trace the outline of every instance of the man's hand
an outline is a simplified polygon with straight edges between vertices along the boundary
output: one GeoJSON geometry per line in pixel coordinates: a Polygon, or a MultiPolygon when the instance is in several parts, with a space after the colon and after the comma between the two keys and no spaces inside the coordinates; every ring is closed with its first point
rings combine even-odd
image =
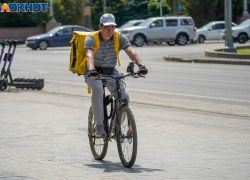
{"type": "Polygon", "coordinates": [[[93,69],[94,70],[90,70],[90,74],[89,72],[91,79],[97,79],[99,74],[97,71],[93,69]]]}
{"type": "Polygon", "coordinates": [[[148,71],[144,65],[143,67],[139,68],[139,76],[143,76],[148,74],[148,71]]]}

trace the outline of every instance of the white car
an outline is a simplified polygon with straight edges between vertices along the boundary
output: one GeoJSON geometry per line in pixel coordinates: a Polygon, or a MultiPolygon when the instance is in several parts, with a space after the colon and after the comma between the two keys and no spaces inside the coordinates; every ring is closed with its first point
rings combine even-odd
{"type": "Polygon", "coordinates": [[[148,44],[155,43],[159,44],[163,42],[167,42],[170,45],[174,45],[175,43],[180,45],[184,45],[188,43],[187,42],[196,37],[196,30],[194,22],[191,16],[167,16],[165,17],[155,17],[146,19],[146,20],[137,26],[135,27],[125,28],[120,32],[127,36],[131,43],[138,47],[140,47],[144,45],[144,43],[148,44]]]}
{"type": "Polygon", "coordinates": [[[136,20],[131,20],[127,22],[118,28],[115,28],[116,31],[121,32],[122,30],[122,29],[134,26],[138,26],[141,22],[146,21],[143,19],[140,19],[136,20]]]}
{"type": "MultiPolygon", "coordinates": [[[[246,20],[240,24],[236,27],[232,27],[232,36],[234,41],[238,41],[240,43],[244,43],[249,40],[250,36],[250,19],[249,19],[247,20],[246,20]]],[[[222,38],[225,39],[225,33],[223,30],[222,34],[222,38]]]]}
{"type": "MultiPolygon", "coordinates": [[[[197,30],[197,35],[194,41],[198,41],[200,43],[204,43],[204,40],[223,40],[222,36],[221,35],[222,32],[225,28],[225,21],[214,21],[205,25],[198,29],[197,30]]],[[[236,26],[238,25],[232,22],[232,27],[236,26]]]]}

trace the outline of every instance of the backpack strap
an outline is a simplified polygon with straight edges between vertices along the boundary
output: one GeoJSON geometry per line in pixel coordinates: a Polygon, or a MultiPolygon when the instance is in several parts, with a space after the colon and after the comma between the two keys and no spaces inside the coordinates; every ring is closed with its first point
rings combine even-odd
{"type": "MultiPolygon", "coordinates": [[[[121,64],[119,58],[120,41],[120,33],[116,31],[114,33],[114,45],[117,57],[119,67],[121,64]]],[[[100,45],[99,32],[97,31],[93,32],[92,34],[95,40],[94,50],[94,54],[96,52],[100,45]]],[[[90,95],[91,91],[91,90],[88,86],[88,92],[90,95]]]]}
{"type": "Polygon", "coordinates": [[[95,54],[98,48],[99,48],[100,44],[99,34],[98,31],[96,31],[92,33],[93,36],[95,40],[94,51],[95,54]]]}
{"type": "Polygon", "coordinates": [[[119,67],[121,64],[119,59],[119,55],[120,43],[120,33],[116,31],[114,33],[114,45],[117,57],[119,67]]]}

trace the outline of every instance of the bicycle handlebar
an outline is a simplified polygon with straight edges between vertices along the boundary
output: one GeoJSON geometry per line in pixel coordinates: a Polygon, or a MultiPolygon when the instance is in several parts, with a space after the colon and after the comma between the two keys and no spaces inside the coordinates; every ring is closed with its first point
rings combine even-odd
{"type": "Polygon", "coordinates": [[[17,40],[10,40],[6,39],[8,40],[2,40],[0,43],[1,44],[6,44],[6,43],[10,45],[14,45],[14,46],[18,44],[17,40]]]}
{"type": "MultiPolygon", "coordinates": [[[[119,73],[119,75],[115,77],[114,77],[111,75],[106,75],[100,74],[98,75],[96,80],[106,80],[106,77],[112,78],[117,80],[122,79],[126,77],[133,76],[131,77],[137,78],[142,77],[140,78],[145,78],[145,76],[139,76],[140,72],[139,74],[139,70],[138,72],[126,74],[127,75],[123,75],[123,73],[119,73]]],[[[88,77],[90,77],[90,74],[88,74],[88,77]]]]}

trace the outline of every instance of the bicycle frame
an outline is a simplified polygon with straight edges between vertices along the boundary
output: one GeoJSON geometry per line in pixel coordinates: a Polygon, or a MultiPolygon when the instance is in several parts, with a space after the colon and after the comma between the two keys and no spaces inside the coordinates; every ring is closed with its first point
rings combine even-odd
{"type": "MultiPolygon", "coordinates": [[[[103,84],[104,94],[103,93],[104,101],[103,105],[104,107],[104,120],[105,128],[106,132],[108,132],[107,136],[108,140],[112,139],[113,137],[111,136],[113,125],[114,127],[114,123],[117,123],[119,132],[119,135],[121,135],[120,119],[119,118],[118,113],[118,109],[120,105],[122,102],[126,105],[128,105],[128,103],[127,99],[125,99],[121,98],[121,92],[119,79],[116,79],[116,90],[106,97],[105,94],[106,80],[103,80],[103,84]],[[110,115],[108,118],[107,111],[107,106],[111,101],[111,110],[110,115]],[[114,109],[113,106],[113,100],[112,98],[117,94],[118,98],[114,100],[114,109]],[[108,121],[111,117],[110,127],[108,127],[108,121]]],[[[105,77],[105,76],[106,75],[102,76],[105,77]]]]}

